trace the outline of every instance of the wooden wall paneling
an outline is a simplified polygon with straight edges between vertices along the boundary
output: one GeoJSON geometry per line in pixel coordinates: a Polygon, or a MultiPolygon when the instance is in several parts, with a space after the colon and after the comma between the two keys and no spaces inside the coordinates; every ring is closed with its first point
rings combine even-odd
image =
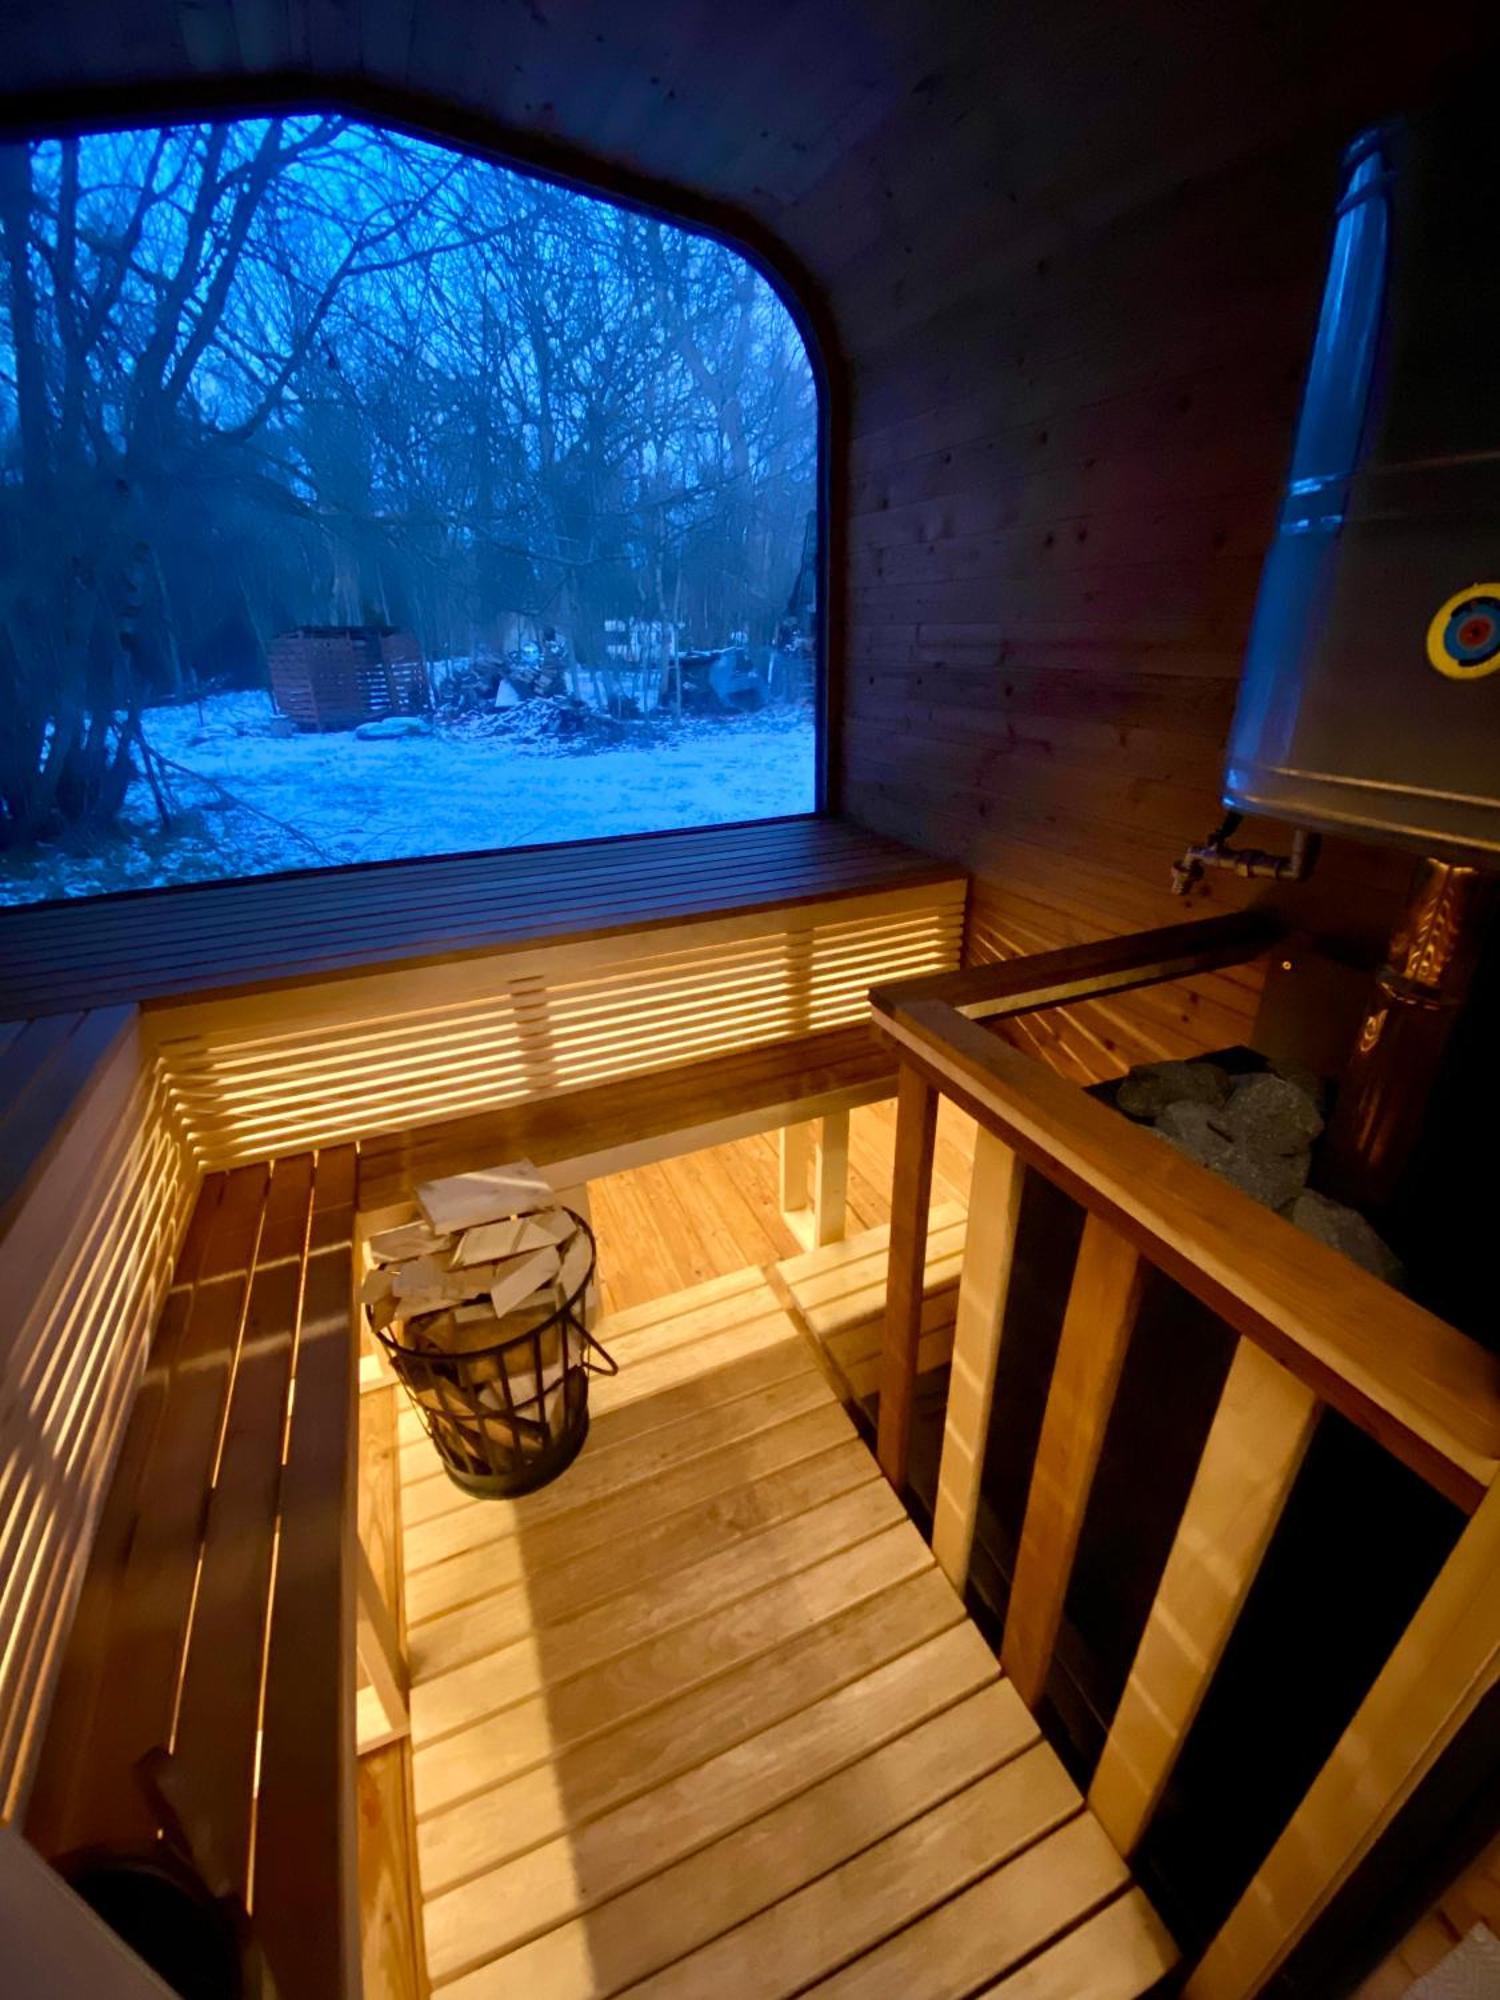
{"type": "MultiPolygon", "coordinates": [[[[157,1819],[134,1775],[138,1759],[172,1740],[177,1693],[186,1653],[205,1503],[239,1348],[268,1175],[265,1166],[239,1170],[216,1205],[176,1353],[159,1351],[152,1364],[162,1369],[161,1393],[135,1403],[129,1420],[149,1451],[149,1476],[137,1492],[111,1491],[110,1505],[129,1525],[106,1525],[101,1546],[124,1550],[107,1644],[99,1656],[106,1677],[77,1733],[66,1740],[50,1731],[39,1785],[38,1834],[51,1852],[85,1839],[133,1841],[155,1837],[157,1819]],[[82,1824],[72,1821],[74,1792],[87,1787],[82,1824]],[[124,1650],[132,1661],[131,1673],[107,1672],[124,1650]]],[[[125,1447],[132,1463],[140,1446],[125,1447]]]]}
{"type": "MultiPolygon", "coordinates": [[[[15,1814],[25,1800],[58,1660],[127,1412],[196,1187],[162,1080],[133,1014],[121,1009],[100,1022],[79,1016],[5,1124],[6,1140],[28,1177],[13,1182],[0,1249],[0,1291],[14,1305],[0,1339],[0,1814],[15,1814]]],[[[36,1038],[22,1035],[10,1044],[10,1054],[21,1054],[36,1038]]]]}

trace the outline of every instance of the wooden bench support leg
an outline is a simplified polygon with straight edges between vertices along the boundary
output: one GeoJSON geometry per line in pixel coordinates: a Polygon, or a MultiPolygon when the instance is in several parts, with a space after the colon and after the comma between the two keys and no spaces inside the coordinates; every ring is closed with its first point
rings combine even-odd
{"type": "Polygon", "coordinates": [[[1008,1294],[1024,1168],[1012,1149],[983,1127],[976,1137],[963,1265],[960,1281],[948,1402],[932,1541],[933,1553],[956,1590],[964,1591],[975,1529],[1003,1322],[1008,1294]]]}
{"type": "Polygon", "coordinates": [[[886,1313],[880,1377],[877,1454],[882,1471],[899,1493],[907,1482],[914,1391],[925,1289],[926,1252],[937,1113],[937,1093],[917,1071],[903,1065],[899,1078],[886,1313]]]}
{"type": "Polygon", "coordinates": [[[1002,1662],[1023,1701],[1035,1711],[1044,1691],[1099,1454],[1139,1304],[1143,1274],[1141,1260],[1131,1244],[1097,1216],[1089,1214],[1081,1240],[1033,1472],[1002,1644],[1002,1662]]]}
{"type": "Polygon", "coordinates": [[[809,1176],[812,1153],[812,1125],[808,1120],[780,1127],[778,1138],[779,1173],[778,1180],[778,1202],[784,1219],[804,1243],[810,1233],[807,1227],[807,1212],[809,1205],[809,1176]]]}
{"type": "Polygon", "coordinates": [[[380,1711],[380,1722],[361,1714],[358,1751],[362,1756],[409,1733],[408,1674],[399,1646],[396,1624],[382,1592],[362,1540],[356,1543],[357,1653],[380,1711]]]}
{"type": "Polygon", "coordinates": [[[1089,1795],[1090,1805],[1122,1855],[1131,1854],[1147,1827],[1215,1672],[1281,1516],[1317,1424],[1318,1398],[1248,1339],[1240,1340],[1177,1534],[1089,1795]]]}
{"type": "Polygon", "coordinates": [[[842,1110],[826,1114],[816,1125],[813,1148],[813,1247],[821,1247],[843,1240],[846,1230],[847,1188],[849,1141],[849,1112],[842,1110]]]}

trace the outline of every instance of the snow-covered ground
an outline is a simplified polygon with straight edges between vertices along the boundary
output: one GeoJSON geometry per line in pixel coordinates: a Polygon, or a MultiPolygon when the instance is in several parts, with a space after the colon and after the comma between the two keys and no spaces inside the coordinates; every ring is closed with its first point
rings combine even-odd
{"type": "Polygon", "coordinates": [[[144,716],[147,739],[176,768],[168,771],[178,809],[172,829],[163,832],[149,789],[133,786],[120,833],[90,850],[59,845],[29,857],[0,857],[0,903],[16,903],[305,868],[544,843],[761,818],[810,810],[814,804],[815,741],[812,715],[801,709],[770,709],[754,716],[637,727],[645,740],[583,751],[509,738],[469,724],[436,725],[429,734],[398,740],[360,740],[352,732],[289,736],[264,693],[221,694],[192,705],[153,709],[144,716]]]}

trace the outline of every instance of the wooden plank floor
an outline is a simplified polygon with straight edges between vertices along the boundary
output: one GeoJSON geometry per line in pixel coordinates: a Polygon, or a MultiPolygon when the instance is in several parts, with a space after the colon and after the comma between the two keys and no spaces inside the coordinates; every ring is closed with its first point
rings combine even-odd
{"type": "Polygon", "coordinates": [[[886,1996],[1001,1994],[1008,2000],[1130,2000],[1171,1965],[1172,1946],[890,1492],[762,1272],[751,1267],[607,1317],[598,1331],[621,1364],[617,1379],[595,1381],[593,1430],[578,1463],[556,1483],[515,1503],[468,1500],[444,1478],[409,1409],[398,1421],[417,1850],[428,1970],[439,2000],[535,1994],[779,1995],[807,1990],[886,1996]]]}
{"type": "MultiPolygon", "coordinates": [[[[776,1135],[763,1134],[593,1181],[588,1188],[599,1246],[601,1293],[607,1310],[639,1306],[708,1280],[790,1257],[801,1247],[779,1211],[776,1135]]],[[[407,1818],[411,1755],[405,1740],[361,1760],[360,1833],[366,1992],[370,2000],[410,2000],[422,1990],[410,1936],[412,1898],[407,1818]]],[[[882,1102],[853,1111],[850,1130],[849,1228],[858,1232],[888,1222],[895,1107],[882,1102]]],[[[394,1435],[398,1392],[390,1390],[363,1397],[361,1496],[378,1547],[398,1548],[394,1435]],[[392,1445],[385,1449],[383,1427],[388,1407],[392,1445]]],[[[973,1138],[972,1122],[947,1102],[940,1109],[934,1197],[959,1202],[966,1195],[973,1138]]],[[[796,1415],[799,1389],[786,1390],[786,1415],[796,1415]]],[[[400,1557],[393,1553],[388,1585],[395,1589],[400,1557]]]]}

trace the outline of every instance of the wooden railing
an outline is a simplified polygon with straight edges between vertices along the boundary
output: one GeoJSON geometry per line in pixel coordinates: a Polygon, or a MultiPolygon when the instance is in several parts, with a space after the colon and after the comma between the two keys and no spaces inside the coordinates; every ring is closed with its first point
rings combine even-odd
{"type": "Polygon", "coordinates": [[[989,1032],[980,1021],[1247,961],[1275,940],[1267,921],[1250,912],[912,982],[872,995],[875,1024],[901,1058],[888,1306],[879,1411],[879,1460],[898,1488],[906,1483],[935,1117],[940,1094],[969,1110],[979,1125],[933,1534],[934,1553],[958,1589],[967,1581],[1023,1180],[1036,1171],[1082,1205],[1085,1221],[1035,1459],[1006,1615],[1001,1661],[1023,1699],[1035,1706],[1047,1681],[1078,1541],[1148,1265],[1164,1271],[1240,1336],[1182,1517],[1089,1793],[1090,1805],[1124,1855],[1138,1847],[1219,1664],[1325,1405],[1339,1411],[1472,1517],[1341,1739],[1185,1986],[1191,2000],[1247,2000],[1264,1986],[1349,1878],[1500,1676],[1500,1358],[989,1032]]]}

